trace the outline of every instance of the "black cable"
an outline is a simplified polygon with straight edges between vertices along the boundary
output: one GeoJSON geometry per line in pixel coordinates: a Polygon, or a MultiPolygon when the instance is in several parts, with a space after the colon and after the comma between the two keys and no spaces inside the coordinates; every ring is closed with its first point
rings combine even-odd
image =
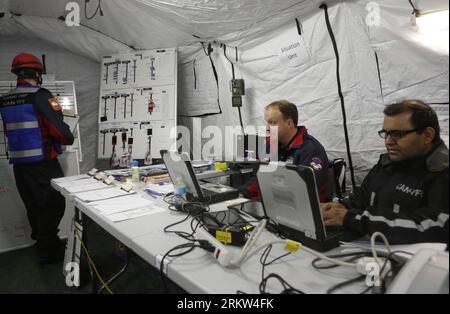
{"type": "Polygon", "coordinates": [[[89,17],[87,15],[87,5],[90,0],[85,0],[84,10],[85,16],[86,19],[89,20],[93,19],[97,14],[100,9],[100,15],[103,16],[103,13],[101,7],[101,0],[98,0],[98,5],[94,13],[89,17]]]}
{"type": "MultiPolygon", "coordinates": [[[[80,23],[80,25],[93,31],[101,34],[122,44],[126,46],[134,51],[138,51],[137,50],[136,48],[121,41],[109,35],[102,32],[87,25],[82,23],[80,23]]],[[[65,20],[64,18],[63,21],[65,20]]]]}
{"type": "Polygon", "coordinates": [[[189,241],[194,241],[192,238],[192,234],[182,231],[175,231],[167,230],[170,228],[177,225],[182,223],[188,220],[188,219],[192,216],[188,215],[180,221],[173,223],[165,227],[164,227],[163,231],[167,233],[173,233],[189,241]]]}
{"type": "Polygon", "coordinates": [[[329,18],[328,11],[328,7],[325,3],[321,5],[320,4],[320,8],[324,10],[325,16],[326,25],[332,42],[336,58],[336,71],[338,90],[341,105],[341,109],[343,117],[343,123],[347,154],[349,163],[349,169],[350,171],[352,184],[354,189],[356,187],[354,173],[353,164],[351,154],[347,125],[347,121],[345,107],[344,97],[342,92],[342,88],[341,84],[339,67],[340,63],[340,59],[336,41],[331,25],[329,18]]]}
{"type": "MultiPolygon", "coordinates": [[[[283,287],[281,294],[304,294],[304,292],[293,287],[279,275],[274,273],[269,274],[266,278],[264,275],[265,267],[272,264],[278,260],[291,254],[290,252],[284,254],[275,258],[269,262],[267,262],[267,259],[273,246],[272,245],[268,245],[262,254],[260,258],[260,262],[262,265],[262,278],[261,282],[259,286],[259,290],[261,294],[267,294],[266,289],[267,281],[272,278],[276,279],[280,282],[283,287]]],[[[240,292],[242,291],[237,291],[240,292]]]]}
{"type": "MultiPolygon", "coordinates": [[[[222,44],[225,58],[228,60],[231,65],[232,71],[232,76],[233,82],[236,78],[235,77],[235,70],[233,62],[229,59],[226,53],[227,46],[224,44],[222,44]]],[[[243,123],[241,109],[242,108],[238,107],[239,118],[240,124],[242,131],[243,136],[245,136],[244,128],[243,123]]],[[[237,59],[237,46],[236,49],[236,61],[237,59]]]]}
{"type": "Polygon", "coordinates": [[[194,90],[198,89],[197,88],[197,80],[196,69],[195,65],[196,63],[196,59],[194,58],[193,62],[193,66],[194,82],[194,90]]]}
{"type": "Polygon", "coordinates": [[[377,70],[379,81],[380,90],[383,104],[384,104],[384,95],[382,86],[381,73],[380,67],[379,60],[377,52],[375,52],[375,57],[377,66],[377,70]]]}
{"type": "MultiPolygon", "coordinates": [[[[395,263],[402,264],[401,262],[395,260],[395,254],[399,253],[408,254],[413,254],[403,251],[392,251],[388,255],[381,253],[379,256],[385,258],[384,264],[381,268],[379,276],[380,276],[380,285],[382,288],[382,294],[385,290],[384,281],[384,278],[381,278],[388,261],[391,261],[391,271],[395,267],[395,263]]],[[[335,291],[343,287],[354,283],[364,279],[367,276],[363,275],[359,276],[351,279],[340,283],[333,286],[327,290],[327,293],[330,294],[335,291]]],[[[333,258],[342,257],[353,255],[356,259],[357,254],[368,256],[372,256],[371,252],[360,252],[358,253],[352,253],[329,256],[333,258]]],[[[364,294],[373,289],[373,285],[360,292],[360,294],[364,294]]],[[[325,269],[328,267],[316,267],[313,265],[314,268],[319,269],[325,269]]],[[[362,257],[361,255],[357,258],[362,257]]],[[[314,263],[317,259],[312,262],[314,263]]],[[[327,268],[332,268],[331,266],[327,268]]]]}
{"type": "MultiPolygon", "coordinates": [[[[211,43],[208,43],[208,47],[206,51],[203,41],[201,44],[203,48],[204,53],[208,56],[213,72],[216,83],[217,89],[218,92],[219,90],[219,85],[218,74],[214,63],[212,59],[211,54],[213,51],[213,47],[212,49],[211,43]]],[[[219,112],[221,115],[222,111],[221,109],[219,97],[217,97],[217,103],[219,108],[219,112]]]]}
{"type": "Polygon", "coordinates": [[[412,15],[413,14],[417,16],[419,13],[419,11],[412,2],[412,0],[408,0],[409,3],[413,9],[412,15]]]}
{"type": "Polygon", "coordinates": [[[298,19],[296,18],[295,18],[297,29],[299,35],[301,36],[302,34],[302,25],[298,19]]]}
{"type": "Polygon", "coordinates": [[[245,133],[243,123],[241,109],[241,107],[238,107],[239,119],[243,135],[244,137],[245,135],[245,133]]]}
{"type": "Polygon", "coordinates": [[[267,262],[268,255],[269,255],[273,245],[268,245],[263,252],[260,258],[260,262],[262,265],[262,279],[263,281],[265,277],[264,273],[265,271],[265,267],[268,266],[272,264],[276,261],[291,254],[290,252],[284,254],[276,258],[269,262],[267,262]]]}
{"type": "Polygon", "coordinates": [[[124,264],[121,269],[108,280],[104,286],[103,284],[99,290],[98,290],[97,294],[101,294],[106,287],[107,286],[111,285],[110,284],[124,273],[128,267],[129,263],[128,258],[127,258],[124,264]]]}
{"type": "Polygon", "coordinates": [[[177,257],[182,256],[191,252],[197,247],[201,247],[198,245],[196,245],[192,243],[184,243],[173,248],[166,252],[162,258],[160,264],[160,273],[163,285],[166,292],[170,292],[165,281],[166,275],[164,272],[164,260],[168,257],[177,257]],[[187,250],[180,253],[171,255],[172,252],[180,249],[184,249],[185,247],[187,250]]]}
{"type": "Polygon", "coordinates": [[[262,280],[259,286],[259,290],[261,294],[268,294],[268,292],[266,292],[266,288],[268,280],[272,278],[276,279],[280,282],[284,289],[281,293],[282,294],[304,294],[304,292],[298,289],[297,289],[292,286],[280,276],[277,274],[271,273],[266,277],[262,280]]]}
{"type": "MultiPolygon", "coordinates": [[[[364,280],[364,278],[367,276],[361,275],[357,277],[351,279],[337,284],[333,286],[327,290],[327,294],[330,294],[336,290],[348,285],[352,284],[359,281],[364,280]]],[[[372,288],[371,286],[370,288],[372,288]]]]}
{"type": "Polygon", "coordinates": [[[226,53],[227,46],[224,44],[222,44],[225,58],[228,60],[231,65],[232,73],[232,79],[235,80],[235,71],[233,62],[229,59],[226,53]]]}
{"type": "MultiPolygon", "coordinates": [[[[395,260],[395,254],[402,253],[402,254],[413,255],[412,253],[404,251],[398,250],[399,251],[394,251],[390,252],[388,256],[386,258],[380,271],[380,281],[381,293],[385,293],[386,289],[385,283],[385,279],[393,270],[399,266],[403,266],[404,262],[395,260]],[[391,261],[391,268],[389,272],[387,273],[385,277],[382,276],[385,269],[388,261],[391,261]],[[395,263],[392,262],[397,262],[395,263]]],[[[396,273],[392,276],[395,277],[396,273]]]]}

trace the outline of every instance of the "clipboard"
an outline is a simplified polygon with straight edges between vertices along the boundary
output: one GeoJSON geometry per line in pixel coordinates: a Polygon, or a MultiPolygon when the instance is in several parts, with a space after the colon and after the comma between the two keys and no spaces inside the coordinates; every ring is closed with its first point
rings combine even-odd
{"type": "Polygon", "coordinates": [[[75,130],[78,124],[79,120],[80,117],[71,111],[69,110],[64,110],[63,113],[63,120],[69,127],[71,132],[74,133],[75,130]]]}

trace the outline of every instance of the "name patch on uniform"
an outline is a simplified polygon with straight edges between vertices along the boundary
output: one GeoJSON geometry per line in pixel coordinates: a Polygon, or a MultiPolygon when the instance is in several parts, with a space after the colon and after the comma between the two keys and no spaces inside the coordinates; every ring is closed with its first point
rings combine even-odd
{"type": "Polygon", "coordinates": [[[51,98],[49,99],[48,100],[48,101],[51,106],[53,110],[57,111],[61,111],[62,109],[61,105],[59,103],[57,98],[51,98]]]}
{"type": "Polygon", "coordinates": [[[317,157],[313,157],[311,160],[310,166],[316,171],[320,171],[322,168],[322,163],[321,159],[317,157]]]}
{"type": "Polygon", "coordinates": [[[415,197],[422,198],[423,194],[423,191],[419,189],[415,189],[407,186],[404,184],[398,184],[396,187],[396,189],[410,195],[415,197]]]}

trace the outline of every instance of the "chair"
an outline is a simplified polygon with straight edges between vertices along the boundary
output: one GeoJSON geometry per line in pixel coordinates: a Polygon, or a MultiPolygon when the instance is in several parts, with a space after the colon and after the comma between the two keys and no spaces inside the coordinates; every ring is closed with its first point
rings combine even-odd
{"type": "Polygon", "coordinates": [[[328,189],[327,193],[330,200],[332,200],[335,198],[342,199],[346,191],[346,161],[342,158],[338,158],[332,160],[329,165],[329,176],[328,189]]]}

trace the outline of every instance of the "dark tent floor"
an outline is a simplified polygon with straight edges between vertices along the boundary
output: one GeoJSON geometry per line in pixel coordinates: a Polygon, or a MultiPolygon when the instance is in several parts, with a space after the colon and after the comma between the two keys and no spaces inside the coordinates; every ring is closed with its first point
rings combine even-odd
{"type": "MultiPolygon", "coordinates": [[[[33,294],[75,294],[92,293],[92,285],[88,283],[79,288],[68,287],[65,283],[65,278],[62,272],[62,261],[42,266],[37,263],[34,245],[27,248],[0,254],[0,294],[20,293],[33,294]]],[[[109,285],[110,289],[117,294],[125,294],[134,293],[139,294],[149,293],[153,294],[168,293],[185,293],[185,291],[170,281],[166,279],[169,292],[165,290],[160,274],[156,269],[132,252],[128,250],[129,264],[125,272],[109,285]]],[[[123,262],[116,253],[116,240],[94,223],[90,223],[88,233],[89,244],[88,248],[92,258],[100,274],[105,281],[109,279],[122,268],[123,262]]]]}

